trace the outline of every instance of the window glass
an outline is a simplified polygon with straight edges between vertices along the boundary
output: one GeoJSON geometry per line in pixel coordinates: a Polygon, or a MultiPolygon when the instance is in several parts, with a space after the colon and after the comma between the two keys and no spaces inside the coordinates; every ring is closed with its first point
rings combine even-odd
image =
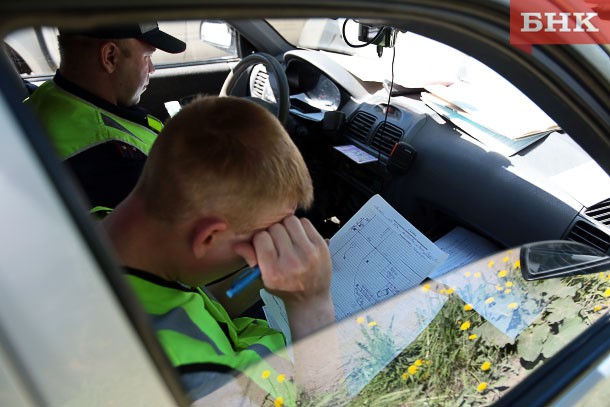
{"type": "Polygon", "coordinates": [[[184,64],[189,64],[213,61],[221,59],[232,59],[237,57],[236,37],[235,32],[229,25],[221,21],[190,20],[190,21],[159,22],[160,29],[184,41],[187,45],[186,51],[178,54],[171,54],[160,51],[155,52],[152,59],[155,65],[160,67],[165,65],[184,64]]]}
{"type": "MultiPolygon", "coordinates": [[[[187,45],[186,51],[178,54],[171,54],[161,51],[154,52],[153,61],[156,67],[166,67],[210,62],[220,60],[237,58],[236,35],[234,30],[227,24],[221,21],[187,20],[183,21],[159,22],[160,29],[184,41],[187,45]]],[[[25,77],[32,78],[52,75],[58,67],[60,61],[57,40],[58,29],[54,27],[33,27],[18,30],[11,33],[5,38],[3,44],[5,51],[12,61],[19,73],[25,77]]]]}

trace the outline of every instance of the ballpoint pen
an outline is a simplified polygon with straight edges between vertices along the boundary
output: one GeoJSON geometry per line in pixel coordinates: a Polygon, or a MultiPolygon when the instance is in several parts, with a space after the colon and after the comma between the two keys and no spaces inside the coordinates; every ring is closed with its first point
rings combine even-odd
{"type": "Polygon", "coordinates": [[[236,295],[240,293],[254,281],[261,276],[260,268],[258,266],[254,266],[240,276],[238,276],[232,284],[230,289],[226,291],[227,297],[232,298],[236,295]]]}

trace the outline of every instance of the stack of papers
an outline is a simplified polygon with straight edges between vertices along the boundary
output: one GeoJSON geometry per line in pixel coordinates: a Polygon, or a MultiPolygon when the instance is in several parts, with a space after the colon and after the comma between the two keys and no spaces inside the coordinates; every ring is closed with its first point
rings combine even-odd
{"type": "Polygon", "coordinates": [[[426,86],[427,92],[423,92],[421,98],[431,109],[492,150],[507,156],[511,156],[554,131],[560,130],[557,124],[532,102],[515,88],[500,82],[493,86],[481,84],[477,85],[465,82],[456,82],[448,86],[436,84],[426,86]]]}

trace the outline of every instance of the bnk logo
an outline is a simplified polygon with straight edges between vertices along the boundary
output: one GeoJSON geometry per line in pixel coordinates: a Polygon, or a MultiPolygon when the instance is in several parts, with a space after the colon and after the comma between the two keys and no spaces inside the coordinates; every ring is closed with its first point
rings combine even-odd
{"type": "Polygon", "coordinates": [[[591,32],[599,32],[599,28],[595,27],[591,20],[599,14],[591,12],[589,13],[579,12],[572,13],[566,12],[562,12],[558,13],[552,12],[541,13],[537,12],[522,12],[523,26],[520,32],[538,32],[542,31],[549,32],[582,32],[586,31],[591,32]]]}
{"type": "Polygon", "coordinates": [[[510,42],[514,45],[555,44],[582,44],[601,43],[606,44],[610,43],[610,0],[511,0],[510,7],[511,17],[510,26],[510,42]]]}

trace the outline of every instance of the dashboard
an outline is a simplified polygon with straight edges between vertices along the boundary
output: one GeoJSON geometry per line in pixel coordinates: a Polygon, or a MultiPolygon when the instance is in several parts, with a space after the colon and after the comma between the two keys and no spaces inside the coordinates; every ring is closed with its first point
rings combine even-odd
{"type": "Polygon", "coordinates": [[[388,97],[382,88],[371,93],[347,71],[320,53],[297,50],[284,54],[284,64],[290,90],[290,117],[289,132],[301,150],[310,168],[316,192],[316,210],[321,219],[336,217],[346,221],[374,194],[381,194],[390,204],[429,238],[435,240],[456,226],[468,228],[501,247],[512,247],[534,241],[561,239],[575,240],[595,246],[606,252],[610,251],[610,228],[590,215],[592,211],[553,181],[565,169],[562,164],[576,165],[587,160],[588,156],[566,133],[554,132],[514,156],[507,156],[493,152],[449,122],[444,121],[421,101],[418,94],[388,97]],[[369,162],[358,163],[335,148],[347,145],[371,157],[369,162]]]}

